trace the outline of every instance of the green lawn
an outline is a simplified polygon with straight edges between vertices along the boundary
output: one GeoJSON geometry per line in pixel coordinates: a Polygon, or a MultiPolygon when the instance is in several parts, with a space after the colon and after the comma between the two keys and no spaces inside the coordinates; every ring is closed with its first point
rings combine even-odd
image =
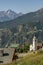
{"type": "Polygon", "coordinates": [[[10,65],[43,65],[43,52],[39,52],[37,53],[31,53],[25,57],[20,60],[16,62],[11,63],[13,64],[7,64],[10,65]]]}

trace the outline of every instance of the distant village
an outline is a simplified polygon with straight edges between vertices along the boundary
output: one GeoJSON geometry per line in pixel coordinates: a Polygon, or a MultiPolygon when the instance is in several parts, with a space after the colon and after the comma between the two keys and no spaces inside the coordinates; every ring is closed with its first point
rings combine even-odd
{"type": "MultiPolygon", "coordinates": [[[[22,52],[16,52],[20,50],[19,49],[25,46],[21,46],[17,45],[15,47],[12,45],[9,47],[7,44],[5,48],[0,48],[0,64],[5,64],[10,63],[19,58],[18,55],[18,53],[21,54],[19,53],[23,54],[22,53],[26,54],[24,53],[34,52],[40,49],[41,50],[43,51],[43,41],[42,43],[38,43],[36,36],[34,35],[32,40],[32,44],[29,45],[29,49],[25,49],[27,50],[24,52],[23,52],[22,48],[21,51],[22,52]],[[20,48],[19,48],[19,47],[20,47],[20,48]]],[[[20,57],[21,57],[21,56],[20,55],[20,57]]]]}

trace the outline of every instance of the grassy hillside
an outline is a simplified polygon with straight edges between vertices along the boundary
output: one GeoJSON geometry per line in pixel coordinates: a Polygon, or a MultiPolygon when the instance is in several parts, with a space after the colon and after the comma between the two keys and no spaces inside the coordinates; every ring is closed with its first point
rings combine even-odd
{"type": "Polygon", "coordinates": [[[27,56],[23,58],[19,61],[15,63],[15,62],[11,64],[7,64],[10,65],[43,65],[43,52],[42,51],[37,53],[36,54],[32,53],[27,56]]]}

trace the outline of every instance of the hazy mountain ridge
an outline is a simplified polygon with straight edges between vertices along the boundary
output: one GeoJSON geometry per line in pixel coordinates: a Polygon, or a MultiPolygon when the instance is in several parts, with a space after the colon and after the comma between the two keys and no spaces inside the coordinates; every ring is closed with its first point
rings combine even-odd
{"type": "Polygon", "coordinates": [[[7,21],[11,20],[23,15],[22,13],[20,14],[21,13],[17,13],[13,11],[10,9],[6,11],[0,11],[0,22],[7,21]]]}

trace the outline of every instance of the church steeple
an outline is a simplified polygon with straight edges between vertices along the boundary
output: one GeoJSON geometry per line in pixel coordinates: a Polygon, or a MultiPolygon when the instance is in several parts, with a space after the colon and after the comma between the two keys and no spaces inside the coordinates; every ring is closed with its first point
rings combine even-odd
{"type": "Polygon", "coordinates": [[[33,48],[34,52],[36,49],[37,39],[36,41],[36,36],[34,34],[33,41],[33,48]]]}

